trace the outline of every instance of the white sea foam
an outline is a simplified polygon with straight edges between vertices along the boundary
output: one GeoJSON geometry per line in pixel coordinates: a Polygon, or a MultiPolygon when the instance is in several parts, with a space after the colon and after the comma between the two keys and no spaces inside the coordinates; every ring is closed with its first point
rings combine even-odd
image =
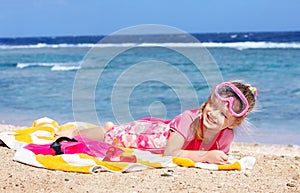
{"type": "Polygon", "coordinates": [[[21,69],[29,67],[51,67],[51,71],[65,71],[76,70],[80,69],[80,62],[59,62],[57,63],[18,63],[16,67],[17,68],[21,68],[21,69]]]}
{"type": "Polygon", "coordinates": [[[211,42],[207,43],[203,43],[201,44],[205,47],[218,47],[233,48],[242,50],[243,49],[249,49],[254,48],[258,49],[259,48],[263,49],[270,48],[284,48],[282,49],[289,48],[300,48],[300,43],[284,43],[266,42],[240,42],[222,43],[218,43],[211,42]]]}
{"type": "Polygon", "coordinates": [[[80,69],[80,66],[61,66],[57,65],[59,66],[53,66],[51,69],[51,71],[67,71],[76,70],[80,69]]]}
{"type": "Polygon", "coordinates": [[[57,63],[18,63],[16,67],[17,68],[21,68],[21,69],[23,68],[36,66],[45,67],[49,67],[59,64],[57,63]]]}
{"type": "Polygon", "coordinates": [[[83,48],[87,47],[92,47],[96,44],[52,44],[38,43],[40,44],[26,45],[0,45],[0,49],[30,49],[47,48],[78,48],[82,47],[83,48]]]}
{"type": "Polygon", "coordinates": [[[192,47],[223,48],[233,48],[242,50],[243,49],[251,49],[256,48],[254,49],[280,48],[284,49],[287,48],[291,48],[300,49],[300,42],[288,42],[290,43],[285,42],[281,43],[275,42],[263,42],[265,41],[257,42],[248,42],[229,42],[225,43],[219,42],[185,43],[102,43],[94,44],[90,43],[72,44],[47,44],[41,43],[33,45],[0,45],[0,49],[28,49],[51,48],[81,48],[104,47],[135,47],[133,46],[148,47],[158,46],[165,47],[192,47]]]}

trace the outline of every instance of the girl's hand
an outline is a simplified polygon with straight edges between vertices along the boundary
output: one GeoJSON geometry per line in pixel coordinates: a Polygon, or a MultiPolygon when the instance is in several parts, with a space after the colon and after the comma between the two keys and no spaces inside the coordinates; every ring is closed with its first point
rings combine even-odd
{"type": "Polygon", "coordinates": [[[204,153],[203,158],[205,162],[216,164],[229,164],[228,160],[228,156],[222,151],[218,150],[210,150],[212,151],[208,151],[204,153]]]}

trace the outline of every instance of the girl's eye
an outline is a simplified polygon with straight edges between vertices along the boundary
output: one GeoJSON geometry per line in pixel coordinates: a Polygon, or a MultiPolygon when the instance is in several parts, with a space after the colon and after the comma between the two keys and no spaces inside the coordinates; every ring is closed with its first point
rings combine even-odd
{"type": "Polygon", "coordinates": [[[224,116],[227,120],[227,117],[225,113],[221,113],[223,117],[224,116]]]}

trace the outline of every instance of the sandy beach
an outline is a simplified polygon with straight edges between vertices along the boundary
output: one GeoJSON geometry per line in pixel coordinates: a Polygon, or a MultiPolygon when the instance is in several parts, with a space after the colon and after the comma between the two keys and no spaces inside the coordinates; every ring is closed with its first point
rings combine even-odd
{"type": "MultiPolygon", "coordinates": [[[[13,161],[14,151],[4,146],[0,146],[0,153],[2,166],[0,180],[0,192],[94,192],[300,192],[300,147],[291,145],[275,145],[255,144],[233,143],[230,153],[233,157],[238,158],[245,156],[252,156],[256,157],[257,161],[253,169],[242,171],[212,171],[201,169],[178,167],[173,168],[153,169],[138,172],[126,173],[118,173],[104,172],[92,174],[86,174],[47,170],[30,166],[13,161]]],[[[21,127],[9,125],[0,125],[0,132],[15,129],[21,127]]]]}

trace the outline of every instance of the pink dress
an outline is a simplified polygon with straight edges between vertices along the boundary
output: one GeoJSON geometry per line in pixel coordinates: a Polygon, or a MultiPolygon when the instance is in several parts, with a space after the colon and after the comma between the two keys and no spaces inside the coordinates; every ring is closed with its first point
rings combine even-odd
{"type": "Polygon", "coordinates": [[[204,151],[213,150],[221,150],[226,153],[228,153],[230,149],[230,146],[234,138],[234,133],[232,129],[227,128],[222,130],[216,135],[214,139],[207,143],[202,142],[202,140],[198,140],[193,132],[190,128],[190,124],[198,117],[200,117],[200,128],[203,129],[202,125],[202,117],[200,113],[198,108],[196,109],[188,110],[177,116],[170,122],[170,128],[181,135],[184,138],[185,142],[182,148],[182,149],[189,150],[206,150],[204,151]]]}
{"type": "MultiPolygon", "coordinates": [[[[201,116],[198,109],[191,109],[193,110],[188,110],[177,116],[172,120],[164,120],[156,118],[149,117],[128,123],[119,125],[116,125],[111,129],[105,133],[105,142],[110,143],[116,143],[116,142],[124,147],[135,148],[149,151],[157,153],[163,153],[165,147],[171,131],[177,132],[179,134],[183,137],[185,141],[184,145],[181,149],[190,150],[221,150],[228,154],[230,145],[233,140],[234,134],[231,129],[225,129],[219,132],[213,140],[206,144],[199,140],[195,138],[195,134],[191,131],[190,127],[191,123],[198,117],[201,116]]],[[[200,119],[200,123],[202,123],[202,119],[200,119]]]]}

